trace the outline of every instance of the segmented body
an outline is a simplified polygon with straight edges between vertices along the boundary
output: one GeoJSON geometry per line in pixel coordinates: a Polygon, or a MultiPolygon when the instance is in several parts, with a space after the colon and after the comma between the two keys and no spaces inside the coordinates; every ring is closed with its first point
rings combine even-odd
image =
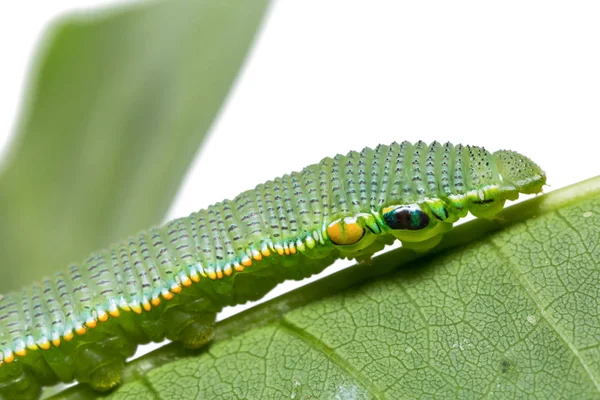
{"type": "Polygon", "coordinates": [[[515,199],[519,192],[538,193],[545,181],[544,173],[527,158],[508,150],[492,154],[478,147],[403,142],[324,159],[321,163],[262,184],[237,196],[160,227],[144,231],[107,249],[93,254],[83,263],[21,290],[4,295],[0,300],[0,380],[9,391],[19,388],[21,394],[36,397],[40,385],[77,379],[101,390],[115,386],[126,357],[131,356],[137,344],[169,338],[193,347],[201,346],[210,339],[215,315],[222,307],[259,298],[283,279],[299,279],[320,271],[339,257],[366,257],[398,238],[406,245],[425,249],[436,244],[443,233],[469,210],[483,216],[493,215],[502,208],[505,199],[515,199]]]}

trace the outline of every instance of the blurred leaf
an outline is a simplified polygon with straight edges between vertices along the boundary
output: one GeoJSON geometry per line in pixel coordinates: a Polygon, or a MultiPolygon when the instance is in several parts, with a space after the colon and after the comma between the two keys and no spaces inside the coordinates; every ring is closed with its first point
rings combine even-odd
{"type": "Polygon", "coordinates": [[[68,16],[58,21],[50,31],[33,77],[18,133],[18,139],[0,181],[0,248],[3,270],[0,291],[13,289],[41,275],[48,275],[72,262],[80,262],[89,252],[161,221],[188,167],[222,103],[243,61],[267,6],[268,0],[241,1],[227,0],[184,1],[186,0],[147,2],[102,12],[68,16]]]}
{"type": "MultiPolygon", "coordinates": [[[[218,399],[260,399],[281,398],[304,399],[491,398],[598,398],[600,385],[600,176],[508,208],[494,221],[476,220],[460,226],[446,235],[437,253],[416,260],[413,252],[401,249],[383,254],[368,264],[357,265],[218,323],[216,340],[206,349],[196,354],[173,343],[128,364],[123,385],[109,397],[116,399],[170,399],[195,398],[218,399]]],[[[81,384],[56,396],[62,399],[87,399],[96,395],[81,384]]]]}

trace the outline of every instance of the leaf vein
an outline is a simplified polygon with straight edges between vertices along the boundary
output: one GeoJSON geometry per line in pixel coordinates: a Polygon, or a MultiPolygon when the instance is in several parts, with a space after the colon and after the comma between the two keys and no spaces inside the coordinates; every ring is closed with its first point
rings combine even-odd
{"type": "Polygon", "coordinates": [[[151,382],[146,375],[140,375],[139,378],[139,382],[148,389],[148,391],[152,393],[154,397],[154,398],[159,400],[162,399],[159,392],[154,387],[151,382]]]}
{"type": "Polygon", "coordinates": [[[600,381],[594,374],[586,360],[580,354],[577,348],[567,335],[560,327],[557,320],[550,314],[546,312],[546,310],[541,303],[540,299],[533,286],[523,271],[520,271],[518,265],[515,264],[512,258],[503,252],[501,247],[493,240],[491,240],[492,245],[499,256],[505,260],[509,268],[525,291],[533,301],[542,316],[546,321],[550,327],[554,330],[567,346],[581,365],[590,379],[600,393],[600,381]]]}
{"type": "Polygon", "coordinates": [[[376,399],[385,399],[386,395],[377,388],[370,379],[366,377],[358,370],[346,360],[336,353],[335,349],[328,346],[321,340],[300,327],[285,319],[283,319],[279,322],[279,326],[286,330],[289,333],[308,344],[312,348],[319,351],[323,354],[333,363],[342,370],[346,372],[349,376],[357,382],[376,399]]]}

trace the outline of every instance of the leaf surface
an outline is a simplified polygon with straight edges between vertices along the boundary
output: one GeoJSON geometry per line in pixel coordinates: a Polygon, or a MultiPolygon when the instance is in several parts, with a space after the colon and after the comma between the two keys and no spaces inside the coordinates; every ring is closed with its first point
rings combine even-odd
{"type": "MultiPolygon", "coordinates": [[[[600,387],[600,176],[505,209],[495,221],[476,220],[455,228],[445,238],[437,252],[420,258],[405,248],[386,253],[367,264],[357,265],[218,323],[215,341],[206,349],[193,353],[173,343],[128,364],[123,385],[109,397],[116,399],[154,398],[159,399],[207,398],[214,399],[255,399],[278,398],[305,399],[489,398],[599,398],[600,387]]],[[[59,398],[90,398],[94,395],[81,385],[62,393],[59,398]]]]}

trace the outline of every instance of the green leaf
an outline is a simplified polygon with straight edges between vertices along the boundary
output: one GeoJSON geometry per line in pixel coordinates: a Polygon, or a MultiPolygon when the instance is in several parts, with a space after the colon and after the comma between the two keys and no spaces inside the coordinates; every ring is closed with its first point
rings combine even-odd
{"type": "MultiPolygon", "coordinates": [[[[496,220],[476,220],[457,227],[447,235],[436,253],[419,258],[412,252],[401,248],[306,286],[217,324],[216,338],[208,348],[194,354],[173,343],[128,364],[123,385],[110,397],[115,399],[158,398],[262,399],[273,398],[311,399],[400,398],[598,398],[600,388],[600,176],[505,209],[496,220]]],[[[57,396],[63,399],[94,398],[93,391],[78,385],[57,396]]]]}
{"type": "Polygon", "coordinates": [[[60,19],[51,29],[36,66],[14,148],[0,179],[0,252],[5,272],[0,283],[0,293],[30,282],[33,276],[48,275],[72,262],[79,262],[90,252],[136,231],[161,222],[185,172],[232,84],[267,6],[268,0],[238,1],[209,0],[199,1],[176,0],[147,2],[91,14],[76,14],[60,19]]]}

